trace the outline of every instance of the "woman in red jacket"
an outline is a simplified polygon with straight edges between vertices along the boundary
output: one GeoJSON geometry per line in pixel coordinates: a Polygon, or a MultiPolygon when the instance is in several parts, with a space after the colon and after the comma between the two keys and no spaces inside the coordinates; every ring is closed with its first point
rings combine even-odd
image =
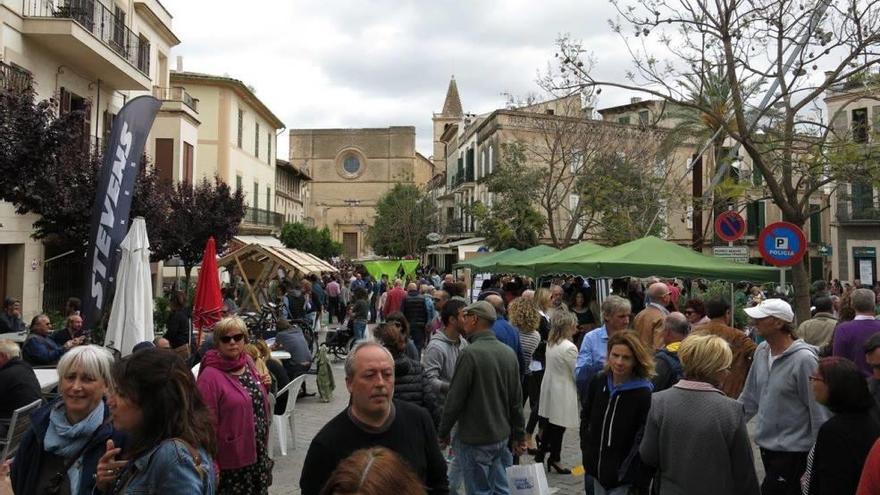
{"type": "Polygon", "coordinates": [[[217,452],[216,460],[221,470],[217,494],[266,494],[271,483],[273,461],[269,458],[267,444],[271,416],[266,388],[270,378],[257,372],[253,362],[245,350],[248,338],[247,328],[242,319],[232,317],[223,319],[216,324],[214,331],[215,349],[208,351],[202,360],[197,385],[204,401],[216,418],[217,452]]]}

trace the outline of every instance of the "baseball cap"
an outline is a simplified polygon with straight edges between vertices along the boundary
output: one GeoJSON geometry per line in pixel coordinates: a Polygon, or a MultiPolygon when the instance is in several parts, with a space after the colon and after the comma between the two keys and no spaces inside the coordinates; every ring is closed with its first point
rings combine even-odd
{"type": "Polygon", "coordinates": [[[465,307],[462,311],[466,314],[475,315],[482,319],[490,321],[495,321],[497,317],[496,312],[492,304],[486,301],[477,301],[465,307]]]}
{"type": "Polygon", "coordinates": [[[769,317],[774,317],[790,323],[794,320],[794,315],[790,305],[782,299],[766,299],[756,306],[748,308],[744,308],[745,313],[751,318],[758,319],[769,317]]]}

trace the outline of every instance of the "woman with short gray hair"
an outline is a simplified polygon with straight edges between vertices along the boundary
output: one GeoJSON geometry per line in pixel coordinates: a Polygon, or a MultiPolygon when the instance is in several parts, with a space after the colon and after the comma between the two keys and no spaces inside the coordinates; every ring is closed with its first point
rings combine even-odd
{"type": "Polygon", "coordinates": [[[50,493],[90,494],[95,486],[97,463],[104,452],[106,442],[111,439],[118,448],[124,445],[124,437],[115,431],[109,420],[110,412],[104,401],[105,395],[112,386],[111,369],[113,362],[112,354],[106,349],[95,345],[74,347],[63,355],[58,365],[59,387],[60,397],[33,413],[31,426],[23,438],[15,457],[11,474],[14,493],[50,493]]]}

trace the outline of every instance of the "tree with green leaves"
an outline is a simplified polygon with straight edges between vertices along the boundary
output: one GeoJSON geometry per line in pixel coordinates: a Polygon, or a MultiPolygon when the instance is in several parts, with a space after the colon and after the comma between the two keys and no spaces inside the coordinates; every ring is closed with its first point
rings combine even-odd
{"type": "Polygon", "coordinates": [[[309,227],[297,222],[298,223],[287,223],[282,228],[280,236],[280,240],[286,247],[306,252],[316,256],[325,260],[338,256],[342,253],[342,247],[341,243],[334,241],[330,232],[327,227],[320,229],[313,227],[309,227]]]}
{"type": "Polygon", "coordinates": [[[538,169],[526,166],[525,146],[518,143],[512,144],[502,144],[497,170],[486,179],[487,189],[495,196],[490,207],[477,201],[471,208],[471,213],[478,222],[478,234],[486,239],[486,244],[495,251],[513,248],[521,250],[538,245],[546,220],[534,206],[534,199],[539,195],[541,180],[541,173],[538,169]]]}
{"type": "Polygon", "coordinates": [[[402,257],[409,255],[417,256],[423,253],[428,243],[427,235],[436,230],[434,218],[436,207],[430,197],[414,185],[398,183],[381,197],[377,203],[374,223],[368,231],[368,240],[376,254],[384,256],[402,257]]]}
{"type": "MultiPolygon", "coordinates": [[[[781,211],[783,219],[802,228],[813,212],[811,199],[819,190],[828,191],[859,178],[876,183],[880,167],[871,143],[859,144],[860,158],[845,160],[849,126],[834,126],[837,115],[823,116],[816,101],[828,92],[850,86],[852,100],[876,97],[878,86],[864,76],[880,63],[880,3],[876,0],[797,2],[790,0],[751,0],[743,2],[721,2],[705,0],[612,0],[620,16],[610,24],[632,57],[633,68],[625,73],[625,79],[606,79],[594,70],[594,63],[603,63],[587,51],[579,41],[566,37],[559,40],[557,53],[560,69],[556,88],[599,93],[603,87],[613,87],[639,93],[682,108],[690,108],[714,122],[750,158],[753,169],[763,176],[763,189],[781,211]],[[692,87],[703,88],[720,72],[730,90],[723,105],[710,105],[707,100],[691,98],[692,87]]],[[[800,321],[809,318],[809,281],[805,261],[792,267],[796,312],[800,321]]],[[[712,181],[713,186],[721,182],[725,171],[723,162],[712,181]]]]}
{"type": "Polygon", "coordinates": [[[222,253],[237,232],[245,212],[244,196],[241,190],[232,188],[216,176],[212,182],[205,178],[194,185],[185,181],[175,184],[168,197],[166,221],[153,225],[148,233],[150,237],[152,257],[153,261],[166,260],[176,256],[180,258],[185,270],[185,286],[190,287],[191,269],[201,261],[207,241],[210,237],[214,236],[217,252],[222,253]]]}

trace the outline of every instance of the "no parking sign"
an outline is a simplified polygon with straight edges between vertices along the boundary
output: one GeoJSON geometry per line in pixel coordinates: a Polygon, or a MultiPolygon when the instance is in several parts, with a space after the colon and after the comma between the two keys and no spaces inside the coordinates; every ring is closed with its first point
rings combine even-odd
{"type": "Polygon", "coordinates": [[[765,227],[761,232],[758,239],[758,247],[764,260],[775,266],[791,266],[800,262],[807,248],[806,238],[802,230],[792,223],[786,222],[776,222],[765,227]]]}
{"type": "Polygon", "coordinates": [[[732,210],[722,212],[717,215],[715,223],[715,232],[718,237],[725,241],[732,242],[737,240],[744,235],[746,228],[746,222],[740,214],[732,210]]]}

